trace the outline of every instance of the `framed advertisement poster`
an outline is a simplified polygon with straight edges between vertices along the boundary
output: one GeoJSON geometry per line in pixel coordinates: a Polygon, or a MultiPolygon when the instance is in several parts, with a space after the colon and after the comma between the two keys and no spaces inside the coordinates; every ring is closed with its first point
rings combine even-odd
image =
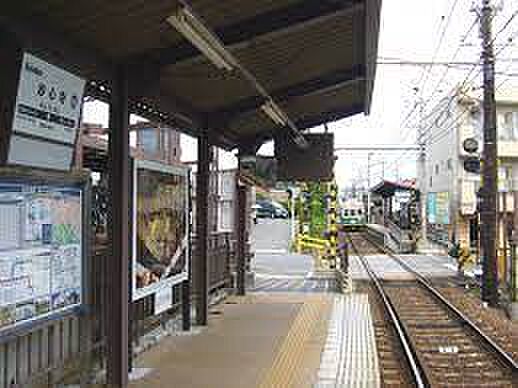
{"type": "Polygon", "coordinates": [[[134,164],[133,207],[133,244],[132,267],[132,288],[133,301],[152,294],[165,287],[170,287],[188,278],[190,249],[189,244],[189,200],[188,196],[189,188],[189,169],[183,167],[167,165],[156,162],[136,160],[134,164]]]}
{"type": "Polygon", "coordinates": [[[0,333],[17,330],[21,326],[31,326],[39,321],[52,319],[77,309],[84,303],[86,253],[87,229],[84,225],[88,222],[88,180],[84,177],[68,177],[61,179],[53,174],[40,177],[32,173],[20,174],[20,170],[8,169],[0,169],[0,333]]]}

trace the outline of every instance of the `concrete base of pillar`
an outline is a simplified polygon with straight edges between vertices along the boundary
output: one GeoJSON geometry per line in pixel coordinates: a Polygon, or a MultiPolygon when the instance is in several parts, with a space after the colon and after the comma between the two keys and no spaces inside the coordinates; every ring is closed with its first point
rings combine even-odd
{"type": "Polygon", "coordinates": [[[518,321],[518,302],[515,302],[510,304],[509,311],[511,320],[516,321],[518,321]]]}

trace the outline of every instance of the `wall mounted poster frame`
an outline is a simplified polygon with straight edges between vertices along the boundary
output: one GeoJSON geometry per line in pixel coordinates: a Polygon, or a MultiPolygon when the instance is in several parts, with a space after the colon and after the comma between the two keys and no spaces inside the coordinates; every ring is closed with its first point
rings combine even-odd
{"type": "Polygon", "coordinates": [[[148,295],[153,294],[165,287],[170,287],[188,279],[190,250],[189,241],[189,171],[188,167],[168,165],[152,161],[135,160],[134,166],[133,201],[133,243],[132,266],[132,299],[137,300],[148,295]]]}
{"type": "Polygon", "coordinates": [[[31,330],[39,324],[78,312],[87,304],[86,290],[89,224],[90,185],[88,176],[83,174],[67,174],[23,168],[0,168],[0,331],[2,335],[11,333],[18,334],[22,331],[31,330]]]}

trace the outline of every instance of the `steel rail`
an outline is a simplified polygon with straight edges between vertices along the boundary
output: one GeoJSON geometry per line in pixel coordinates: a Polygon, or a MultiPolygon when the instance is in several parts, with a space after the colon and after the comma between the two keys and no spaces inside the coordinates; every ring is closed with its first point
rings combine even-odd
{"type": "Polygon", "coordinates": [[[353,250],[361,262],[375,286],[377,291],[383,302],[384,307],[390,318],[393,327],[394,327],[400,343],[403,349],[406,360],[410,368],[416,387],[421,388],[430,387],[431,385],[427,378],[423,368],[418,359],[414,348],[395,309],[374,272],[363,255],[361,255],[353,243],[351,238],[348,235],[347,237],[353,250]]]}
{"type": "Polygon", "coordinates": [[[406,263],[399,257],[385,248],[367,238],[365,239],[388,255],[406,270],[414,275],[419,283],[446,307],[450,311],[455,315],[477,335],[484,340],[484,344],[495,354],[497,355],[500,361],[508,367],[511,371],[514,379],[516,379],[518,375],[518,363],[503,349],[492,339],[488,336],[468,317],[443,296],[439,291],[430,284],[422,274],[406,263]]]}

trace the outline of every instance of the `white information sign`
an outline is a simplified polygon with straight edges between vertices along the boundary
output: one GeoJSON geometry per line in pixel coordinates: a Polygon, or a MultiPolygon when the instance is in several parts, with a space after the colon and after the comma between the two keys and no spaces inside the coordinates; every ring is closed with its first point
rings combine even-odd
{"type": "Polygon", "coordinates": [[[85,80],[78,77],[60,68],[50,64],[28,53],[24,53],[19,81],[12,131],[44,139],[72,145],[75,141],[80,119],[81,107],[85,84],[85,80]]]}
{"type": "Polygon", "coordinates": [[[157,291],[154,295],[154,314],[157,315],[162,313],[170,309],[173,305],[173,291],[172,287],[163,287],[157,291]]]}

